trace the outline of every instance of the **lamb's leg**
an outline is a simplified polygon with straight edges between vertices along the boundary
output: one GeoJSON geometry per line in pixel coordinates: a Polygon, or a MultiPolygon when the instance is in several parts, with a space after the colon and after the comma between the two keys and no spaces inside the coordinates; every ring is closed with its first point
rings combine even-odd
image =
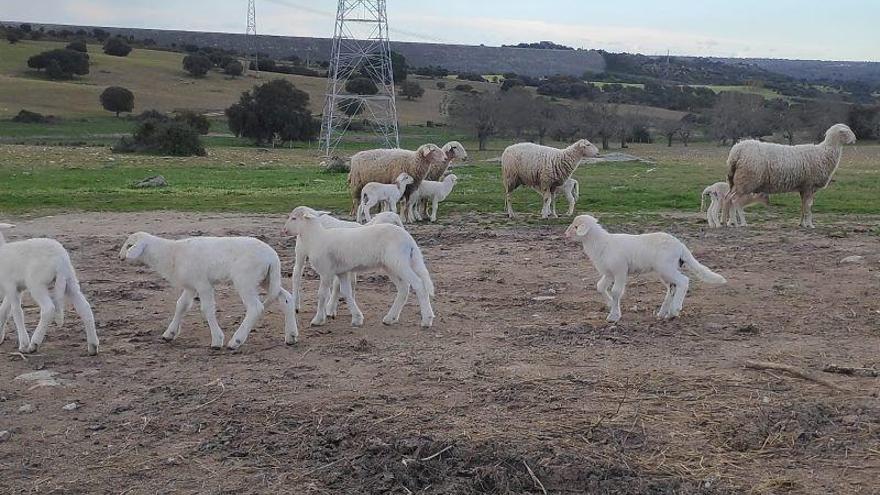
{"type": "Polygon", "coordinates": [[[11,310],[17,333],[18,339],[18,351],[23,353],[27,352],[30,344],[30,339],[26,330],[23,311],[21,305],[21,293],[14,289],[11,291],[7,291],[9,301],[11,306],[11,310]]]}
{"type": "Polygon", "coordinates": [[[512,190],[505,190],[505,207],[509,218],[514,218],[514,213],[512,207],[512,197],[511,199],[512,190]]]}
{"type": "Polygon", "coordinates": [[[663,302],[656,315],[659,319],[665,319],[669,317],[669,309],[672,302],[674,292],[675,288],[675,285],[664,281],[664,283],[667,289],[666,295],[663,302]]]}
{"type": "Polygon", "coordinates": [[[721,200],[714,196],[712,196],[710,205],[707,211],[707,219],[710,228],[716,228],[721,227],[720,217],[721,215],[721,200]]]}
{"type": "Polygon", "coordinates": [[[744,207],[741,206],[737,208],[736,213],[738,214],[739,220],[739,226],[745,227],[748,226],[746,220],[744,211],[744,207]]]}
{"type": "Polygon", "coordinates": [[[365,222],[370,222],[371,220],[371,215],[370,211],[374,205],[376,204],[371,201],[366,203],[362,206],[363,212],[363,218],[365,222]]]}
{"type": "Polygon", "coordinates": [[[669,309],[669,317],[674,318],[679,316],[683,306],[683,302],[687,293],[689,286],[689,281],[688,277],[677,271],[672,279],[674,282],[674,291],[672,303],[669,309]]]}
{"type": "Polygon", "coordinates": [[[295,249],[295,263],[292,278],[292,288],[293,292],[292,296],[294,301],[295,309],[299,313],[302,308],[302,282],[305,259],[305,254],[299,249],[295,249]]]}
{"type": "Polygon", "coordinates": [[[800,226],[804,228],[815,228],[812,221],[812,214],[811,210],[813,203],[814,193],[811,191],[803,191],[801,193],[802,205],[801,222],[800,226]]]}
{"type": "Polygon", "coordinates": [[[612,279],[604,275],[602,275],[596,286],[597,290],[604,298],[606,303],[610,309],[613,303],[613,300],[609,291],[612,285],[612,279]]]}
{"type": "Polygon", "coordinates": [[[566,191],[566,197],[569,204],[567,215],[570,216],[574,215],[575,210],[576,206],[576,201],[573,195],[570,191],[566,191]]]}
{"type": "Polygon", "coordinates": [[[621,318],[621,311],[620,307],[621,299],[624,293],[627,280],[627,273],[622,274],[616,274],[614,278],[614,282],[610,292],[612,300],[611,311],[606,320],[610,322],[618,322],[621,318]]]}
{"type": "Polygon", "coordinates": [[[264,305],[260,300],[258,292],[256,287],[235,287],[239,292],[240,297],[246,308],[246,314],[244,319],[227,344],[228,350],[237,350],[247,339],[254,326],[259,322],[264,310],[264,305]]]}
{"type": "Polygon", "coordinates": [[[37,284],[28,287],[32,298],[38,303],[40,310],[40,317],[39,322],[30,340],[28,351],[30,353],[36,352],[44,340],[49,326],[55,315],[55,305],[47,287],[37,284]]]}
{"type": "Polygon", "coordinates": [[[351,273],[345,273],[338,276],[339,289],[346,301],[352,316],[351,323],[353,327],[358,327],[362,326],[364,322],[364,318],[363,314],[357,305],[351,283],[351,273]]]}
{"type": "Polygon", "coordinates": [[[318,293],[318,300],[317,311],[315,316],[310,323],[311,326],[321,326],[325,324],[327,319],[326,312],[327,303],[330,296],[330,292],[332,281],[332,277],[321,274],[318,293]]]}
{"type": "Polygon", "coordinates": [[[0,345],[5,341],[7,321],[10,313],[10,307],[9,298],[4,297],[0,306],[0,345]]]}
{"type": "Polygon", "coordinates": [[[721,225],[726,224],[729,226],[731,225],[731,221],[730,210],[732,203],[736,197],[736,193],[732,191],[725,196],[721,199],[721,225]]]}
{"type": "Polygon", "coordinates": [[[201,308],[203,315],[207,322],[211,332],[211,348],[219,349],[223,347],[225,338],[224,334],[216,318],[216,304],[214,291],[213,287],[201,287],[197,289],[198,296],[201,302],[201,308]]]}
{"type": "Polygon", "coordinates": [[[296,311],[293,296],[282,288],[281,293],[278,299],[278,302],[282,309],[284,316],[284,327],[285,343],[288,345],[293,345],[297,343],[299,333],[296,318],[296,311]]]}
{"type": "Polygon", "coordinates": [[[542,193],[543,197],[542,218],[546,219],[554,216],[552,211],[553,197],[553,193],[549,191],[545,191],[542,193]]]}
{"type": "Polygon", "coordinates": [[[395,323],[399,320],[400,315],[409,295],[409,284],[395,275],[388,273],[397,290],[397,293],[394,301],[387,315],[383,319],[383,324],[390,325],[395,323]]]}
{"type": "Polygon", "coordinates": [[[328,317],[333,318],[337,317],[339,303],[340,293],[340,280],[338,277],[334,277],[326,312],[328,317]]]}
{"type": "Polygon", "coordinates": [[[78,285],[69,283],[67,295],[74,307],[77,314],[83,322],[87,340],[89,355],[96,355],[98,351],[99,342],[96,330],[94,314],[90,305],[81,291],[78,285]]]}
{"type": "Polygon", "coordinates": [[[425,289],[424,284],[420,277],[408,266],[404,268],[404,280],[412,287],[416,294],[419,302],[421,314],[421,326],[424,328],[431,328],[435,315],[432,308],[429,295],[425,289]]]}
{"type": "Polygon", "coordinates": [[[162,338],[167,341],[173,341],[179,334],[183,316],[192,308],[195,296],[195,292],[189,289],[184,289],[177,302],[174,316],[162,338]]]}
{"type": "Polygon", "coordinates": [[[436,222],[437,218],[438,204],[438,199],[434,198],[432,202],[432,209],[430,217],[430,221],[432,222],[436,222]]]}

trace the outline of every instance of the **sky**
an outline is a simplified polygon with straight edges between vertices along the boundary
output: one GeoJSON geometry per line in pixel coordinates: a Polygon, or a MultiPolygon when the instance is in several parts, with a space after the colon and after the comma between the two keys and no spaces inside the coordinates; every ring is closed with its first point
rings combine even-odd
{"type": "MultiPolygon", "coordinates": [[[[387,0],[391,40],[496,45],[548,40],[578,48],[602,49],[614,52],[708,56],[880,61],[880,0],[839,0],[833,1],[793,0],[659,1],[639,0],[612,1],[536,0],[387,0]]],[[[31,0],[0,0],[0,19],[50,23],[231,32],[245,31],[247,0],[31,0]]],[[[257,0],[258,31],[262,34],[327,37],[331,36],[337,2],[332,0],[257,0]]]]}

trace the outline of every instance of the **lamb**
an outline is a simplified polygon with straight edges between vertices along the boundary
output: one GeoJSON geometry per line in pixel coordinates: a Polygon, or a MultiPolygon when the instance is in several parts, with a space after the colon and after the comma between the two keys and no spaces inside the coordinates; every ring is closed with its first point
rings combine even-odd
{"type": "MultiPolygon", "coordinates": [[[[700,212],[707,212],[707,218],[710,228],[717,228],[721,227],[721,214],[722,204],[730,190],[730,187],[727,182],[717,182],[705,188],[701,195],[701,203],[700,212]],[[705,206],[706,198],[709,198],[710,204],[707,211],[705,206]]],[[[769,195],[757,193],[753,193],[746,196],[746,201],[741,202],[742,206],[738,207],[734,212],[733,216],[728,220],[728,225],[737,226],[746,226],[744,208],[753,204],[761,203],[765,205],[769,205],[769,195]]]]}
{"type": "MultiPolygon", "coordinates": [[[[444,175],[450,168],[455,160],[467,161],[469,157],[465,149],[461,143],[457,141],[450,141],[443,146],[442,149],[446,155],[446,161],[442,164],[436,164],[430,168],[424,180],[436,181],[440,181],[444,175]]],[[[408,215],[408,221],[420,220],[427,215],[427,210],[428,202],[424,199],[415,206],[416,215],[408,215]]],[[[412,208],[407,209],[412,210],[412,208]]]]}
{"type": "Polygon", "coordinates": [[[814,228],[811,209],[816,191],[827,187],[840,163],[843,145],[856,143],[856,137],[850,128],[843,124],[835,124],[827,130],[823,143],[791,146],[748,140],[733,145],[728,158],[728,182],[731,188],[723,207],[723,221],[730,219],[730,207],[737,208],[744,206],[749,193],[769,194],[799,191],[802,203],[800,226],[806,228],[814,228]]]}
{"type": "MultiPolygon", "coordinates": [[[[58,327],[63,325],[66,300],[70,300],[84,324],[89,355],[97,355],[99,343],[92,309],[82,292],[68,253],[60,243],[52,239],[38,238],[8,243],[0,232],[0,304],[0,344],[5,340],[7,318],[11,314],[18,334],[18,350],[23,353],[35,353],[42,344],[53,316],[58,327]],[[29,337],[25,327],[21,296],[26,288],[40,307],[40,318],[33,335],[29,337]],[[50,294],[49,286],[54,280],[54,287],[50,294]]],[[[10,224],[0,224],[0,231],[14,227],[10,224]]]]}
{"type": "Polygon", "coordinates": [[[227,344],[228,349],[237,350],[247,339],[250,332],[260,319],[266,305],[277,299],[283,310],[285,321],[284,328],[285,342],[289,345],[294,345],[299,337],[292,296],[281,287],[281,262],[275,250],[258,239],[247,237],[199,237],[176,240],[165,239],[143,232],[139,232],[128,236],[119,253],[119,259],[145,264],[159,274],[175,288],[182,290],[173,318],[162,337],[168,342],[178,338],[183,316],[191,308],[196,297],[200,300],[202,312],[210,328],[212,349],[223,348],[224,334],[217,321],[214,287],[219,282],[231,281],[247,309],[245,318],[227,344]],[[258,289],[268,280],[268,288],[266,300],[261,303],[258,289]]]}
{"type": "Polygon", "coordinates": [[[432,166],[436,164],[445,163],[446,155],[442,149],[433,144],[424,144],[415,151],[399,149],[379,149],[363,151],[352,156],[348,182],[352,199],[352,206],[350,214],[355,215],[360,200],[363,187],[370,182],[376,182],[384,184],[390,184],[402,173],[408,173],[413,179],[413,183],[407,187],[403,197],[406,201],[425,177],[432,166]]]}
{"type": "Polygon", "coordinates": [[[432,208],[430,215],[431,222],[435,222],[437,216],[438,204],[446,199],[451,193],[459,178],[454,174],[450,174],[441,182],[429,180],[424,180],[416,191],[411,197],[407,205],[407,213],[405,217],[412,220],[421,220],[422,218],[416,206],[420,205],[423,200],[431,202],[432,208]]]}
{"type": "MultiPolygon", "coordinates": [[[[563,184],[561,189],[567,200],[569,205],[567,215],[570,216],[574,214],[576,205],[579,198],[579,182],[570,176],[563,184]]],[[[553,216],[556,217],[556,197],[554,194],[554,199],[552,205],[553,210],[552,211],[553,216]]]]}
{"type": "Polygon", "coordinates": [[[542,219],[554,216],[552,208],[554,194],[574,172],[582,159],[598,156],[599,151],[592,143],[583,139],[562,150],[530,143],[520,143],[507,147],[502,155],[502,177],[506,194],[505,203],[508,216],[512,219],[514,215],[511,203],[511,193],[521,185],[531,187],[543,195],[542,219]]]}
{"type": "Polygon", "coordinates": [[[363,220],[368,222],[371,220],[370,211],[374,206],[384,203],[388,210],[395,212],[407,186],[413,183],[413,177],[406,173],[401,173],[392,184],[385,184],[374,182],[368,183],[362,188],[361,195],[361,201],[357,213],[357,221],[360,222],[363,220]]]}
{"type": "Polygon", "coordinates": [[[415,291],[421,308],[421,327],[431,327],[435,316],[429,299],[434,296],[434,286],[424,262],[424,258],[414,239],[402,228],[392,225],[369,225],[351,229],[326,229],[317,216],[304,207],[298,207],[291,212],[283,228],[288,234],[298,236],[297,248],[302,246],[303,252],[320,277],[317,311],[310,325],[316,326],[325,325],[327,317],[326,310],[333,278],[338,276],[340,283],[340,290],[351,310],[353,327],[363,325],[364,317],[356,303],[350,281],[350,273],[358,271],[381,268],[386,271],[397,289],[397,295],[391,309],[383,319],[384,325],[398,322],[411,285],[415,291]]]}
{"type": "Polygon", "coordinates": [[[712,284],[725,284],[725,278],[699,263],[688,249],[680,240],[666,233],[654,233],[638,235],[610,234],[591,215],[579,215],[565,232],[565,238],[580,240],[585,252],[601,276],[596,287],[611,309],[606,321],[617,322],[621,317],[620,301],[625,289],[628,274],[657,273],[667,288],[667,294],[657,314],[657,318],[668,319],[679,316],[690,281],[679,269],[686,264],[702,281],[712,284]]]}

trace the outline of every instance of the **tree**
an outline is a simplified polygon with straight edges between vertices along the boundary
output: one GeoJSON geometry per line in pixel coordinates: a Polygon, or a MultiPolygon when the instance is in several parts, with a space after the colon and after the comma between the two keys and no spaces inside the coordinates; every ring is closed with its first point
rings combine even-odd
{"type": "Polygon", "coordinates": [[[212,67],[213,65],[208,57],[200,54],[193,54],[191,55],[187,55],[183,60],[183,67],[188,73],[194,77],[204,77],[212,67]]]}
{"type": "Polygon", "coordinates": [[[19,25],[19,29],[25,33],[31,33],[33,29],[31,24],[24,23],[19,25]]]}
{"type": "Polygon", "coordinates": [[[479,143],[479,150],[484,151],[489,138],[497,133],[498,111],[498,101],[495,95],[488,93],[482,94],[465,94],[457,95],[450,105],[448,111],[450,120],[453,126],[473,132],[479,143]]]}
{"type": "Polygon", "coordinates": [[[315,120],[308,108],[309,98],[308,94],[298,89],[288,81],[283,79],[276,79],[256,87],[251,91],[242,94],[240,101],[227,109],[226,114],[230,129],[236,136],[253,139],[258,145],[274,141],[277,136],[282,142],[293,141],[306,141],[316,137],[320,128],[320,123],[315,120]]]}
{"type": "Polygon", "coordinates": [[[412,81],[407,80],[402,83],[399,88],[400,95],[405,96],[408,100],[412,100],[415,98],[421,98],[424,94],[425,90],[418,82],[412,81]]]}
{"type": "Polygon", "coordinates": [[[350,80],[346,83],[345,88],[346,91],[353,94],[364,95],[373,95],[377,94],[379,90],[375,83],[370,79],[363,77],[358,77],[350,80]]]}
{"type": "Polygon", "coordinates": [[[392,51],[391,54],[392,69],[393,75],[393,81],[396,85],[407,79],[408,66],[405,57],[400,53],[392,51]]]}
{"type": "Polygon", "coordinates": [[[110,37],[110,33],[104,30],[99,28],[95,28],[92,32],[92,36],[97,40],[101,42],[103,42],[109,38],[110,37]]]}
{"type": "Polygon", "coordinates": [[[244,69],[242,63],[236,60],[233,60],[227,64],[224,68],[224,73],[232,77],[242,76],[244,69]]]}
{"type": "Polygon", "coordinates": [[[204,115],[191,110],[183,110],[176,112],[173,120],[184,123],[192,128],[201,135],[207,135],[210,131],[211,124],[207,117],[204,115]]]}
{"type": "Polygon", "coordinates": [[[716,138],[724,144],[729,140],[735,142],[742,137],[760,137],[771,132],[771,117],[764,105],[764,98],[760,95],[736,92],[722,92],[716,104],[709,113],[711,129],[716,138]]]}
{"type": "Polygon", "coordinates": [[[83,53],[87,53],[87,46],[85,41],[80,40],[69,43],[66,47],[66,49],[75,51],[83,53]]]}
{"type": "Polygon", "coordinates": [[[6,33],[6,37],[7,41],[11,44],[15,44],[19,42],[23,38],[23,34],[20,30],[14,29],[8,29],[6,33]]]}
{"type": "Polygon", "coordinates": [[[522,88],[499,93],[496,100],[498,106],[497,111],[499,126],[499,130],[503,131],[507,134],[511,135],[518,140],[522,138],[523,134],[534,127],[537,110],[537,103],[531,93],[522,88]]]}
{"type": "Polygon", "coordinates": [[[58,80],[63,79],[70,79],[75,75],[84,75],[89,73],[89,55],[77,51],[64,49],[55,49],[38,54],[29,58],[27,63],[28,67],[39,70],[46,70],[47,75],[52,79],[58,80]]]}
{"type": "Polygon", "coordinates": [[[106,89],[100,94],[100,101],[104,109],[111,112],[115,112],[117,119],[121,112],[131,112],[134,107],[134,94],[129,90],[123,87],[113,86],[106,89]]]}
{"type": "Polygon", "coordinates": [[[132,50],[129,44],[121,37],[108,38],[104,45],[103,50],[105,54],[113,56],[124,57],[128,55],[132,50]]]}

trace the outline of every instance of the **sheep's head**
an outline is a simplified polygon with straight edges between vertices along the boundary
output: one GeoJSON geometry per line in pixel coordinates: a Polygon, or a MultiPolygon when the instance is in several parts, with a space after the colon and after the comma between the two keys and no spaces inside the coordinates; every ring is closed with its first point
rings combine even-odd
{"type": "Polygon", "coordinates": [[[321,213],[311,208],[304,206],[299,206],[290,213],[286,222],[283,228],[283,232],[289,235],[299,235],[303,228],[305,226],[312,222],[316,222],[321,213]]]}
{"type": "Polygon", "coordinates": [[[144,232],[137,232],[129,236],[123,245],[119,253],[119,259],[125,261],[131,261],[136,260],[142,256],[148,245],[151,235],[144,232]]]}
{"type": "Polygon", "coordinates": [[[397,213],[389,211],[379,213],[372,218],[370,222],[368,222],[369,225],[388,224],[395,225],[399,227],[404,228],[404,226],[400,217],[397,213]]]}
{"type": "Polygon", "coordinates": [[[405,186],[413,183],[414,181],[413,177],[410,175],[406,173],[401,173],[395,180],[396,184],[405,186]]]}
{"type": "Polygon", "coordinates": [[[425,144],[418,148],[417,152],[421,159],[427,162],[445,163],[446,159],[446,153],[440,148],[434,144],[425,144]]]}
{"type": "Polygon", "coordinates": [[[593,227],[598,225],[597,219],[589,215],[580,215],[575,218],[572,223],[565,232],[565,237],[569,239],[575,239],[585,237],[593,227]]]}
{"type": "Polygon", "coordinates": [[[854,144],[857,140],[855,135],[849,126],[841,123],[834,125],[826,131],[826,140],[835,144],[854,144]]]}
{"type": "Polygon", "coordinates": [[[457,141],[450,141],[442,148],[446,155],[446,161],[450,161],[455,160],[467,161],[469,157],[464,147],[457,141]]]}
{"type": "Polygon", "coordinates": [[[589,141],[585,139],[582,139],[574,143],[572,147],[577,151],[578,155],[584,158],[591,158],[596,157],[600,154],[598,148],[589,141]]]}
{"type": "Polygon", "coordinates": [[[449,174],[444,178],[444,182],[451,182],[453,185],[457,183],[458,179],[457,175],[453,174],[449,174]]]}

